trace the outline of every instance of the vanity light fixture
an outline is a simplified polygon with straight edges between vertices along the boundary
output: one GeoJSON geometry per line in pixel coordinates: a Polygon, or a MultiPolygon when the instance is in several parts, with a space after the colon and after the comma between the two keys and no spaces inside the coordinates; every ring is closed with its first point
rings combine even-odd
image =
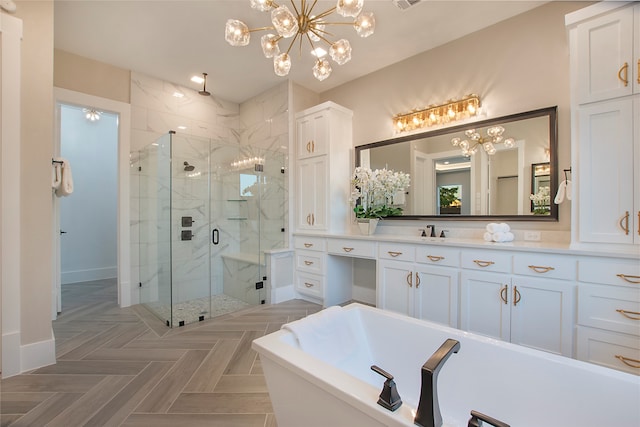
{"type": "Polygon", "coordinates": [[[452,145],[461,149],[462,153],[466,158],[478,152],[479,148],[482,148],[489,155],[494,155],[497,151],[494,145],[501,143],[507,148],[511,148],[515,145],[515,141],[513,137],[504,138],[503,134],[505,130],[501,125],[489,127],[486,131],[487,135],[483,136],[474,129],[469,129],[464,132],[466,139],[455,137],[451,140],[452,145]]]}
{"type": "Polygon", "coordinates": [[[479,95],[471,94],[459,100],[450,100],[445,103],[438,105],[434,105],[406,113],[398,114],[393,117],[394,128],[399,132],[404,132],[431,126],[443,124],[477,115],[481,104],[479,95]]]}
{"type": "Polygon", "coordinates": [[[321,81],[329,77],[332,71],[329,61],[318,54],[316,42],[325,42],[329,47],[329,55],[337,64],[342,65],[351,59],[351,46],[348,40],[344,38],[334,42],[326,38],[332,34],[325,29],[329,25],[352,25],[360,37],[367,37],[373,33],[375,28],[375,18],[372,12],[362,12],[364,0],[336,0],[335,6],[324,11],[315,13],[313,8],[318,4],[318,0],[299,0],[298,5],[294,0],[290,0],[293,12],[285,5],[278,5],[275,0],[250,0],[251,8],[264,12],[271,11],[271,20],[272,26],[268,26],[251,29],[242,21],[235,19],[229,19],[226,24],[225,31],[225,40],[233,47],[249,45],[251,32],[267,30],[275,30],[275,34],[270,33],[261,37],[261,45],[265,58],[273,58],[275,74],[279,76],[287,76],[291,67],[291,60],[289,53],[298,39],[301,51],[304,38],[308,41],[312,52],[316,52],[317,59],[313,68],[313,75],[321,81]],[[332,22],[325,19],[334,13],[343,17],[352,18],[345,22],[332,22]],[[281,53],[278,43],[284,38],[292,39],[285,53],[281,53]]]}

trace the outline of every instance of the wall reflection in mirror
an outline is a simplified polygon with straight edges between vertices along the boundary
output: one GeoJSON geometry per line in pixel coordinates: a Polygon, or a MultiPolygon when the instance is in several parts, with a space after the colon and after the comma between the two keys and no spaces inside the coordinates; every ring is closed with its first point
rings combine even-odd
{"type": "Polygon", "coordinates": [[[557,106],[405,136],[356,147],[356,161],[358,166],[365,166],[373,169],[386,168],[409,173],[411,177],[411,185],[407,191],[403,217],[392,218],[413,219],[423,217],[444,216],[448,219],[483,219],[494,217],[505,219],[548,220],[558,220],[557,206],[552,203],[541,206],[534,205],[533,194],[537,194],[545,188],[552,194],[557,185],[557,106]]]}

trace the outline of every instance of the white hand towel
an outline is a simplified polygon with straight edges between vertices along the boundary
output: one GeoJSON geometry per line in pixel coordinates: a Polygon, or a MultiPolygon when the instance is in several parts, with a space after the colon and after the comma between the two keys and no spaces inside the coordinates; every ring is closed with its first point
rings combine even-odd
{"type": "Polygon", "coordinates": [[[496,223],[488,223],[486,227],[486,231],[492,234],[498,231],[498,224],[496,223]]]}
{"type": "Polygon", "coordinates": [[[74,187],[70,163],[65,158],[57,158],[54,160],[61,162],[61,182],[59,186],[56,190],[56,195],[59,197],[67,196],[73,193],[74,187]]]}
{"type": "Polygon", "coordinates": [[[496,242],[500,243],[509,242],[514,240],[514,236],[513,233],[509,232],[498,232],[493,234],[493,241],[496,242]]]}
{"type": "Polygon", "coordinates": [[[510,226],[506,223],[500,223],[498,226],[499,230],[498,231],[505,233],[510,231],[510,226]]]}
{"type": "Polygon", "coordinates": [[[61,165],[58,163],[53,163],[52,168],[52,189],[57,190],[60,186],[62,178],[61,173],[61,165]]]}
{"type": "Polygon", "coordinates": [[[566,192],[565,197],[568,199],[566,200],[571,200],[572,198],[572,181],[570,180],[566,180],[566,192]]]}
{"type": "Polygon", "coordinates": [[[487,232],[484,233],[483,237],[484,241],[489,242],[493,241],[493,234],[487,231],[487,232]]]}
{"type": "Polygon", "coordinates": [[[563,202],[565,197],[566,189],[567,185],[567,181],[566,180],[561,182],[558,188],[554,201],[555,204],[559,204],[563,202]]]}

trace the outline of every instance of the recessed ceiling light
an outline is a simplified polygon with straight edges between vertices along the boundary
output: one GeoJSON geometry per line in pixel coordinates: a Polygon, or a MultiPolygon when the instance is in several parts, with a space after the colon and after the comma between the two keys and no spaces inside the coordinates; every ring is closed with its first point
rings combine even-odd
{"type": "Polygon", "coordinates": [[[188,128],[185,126],[181,125],[176,127],[180,130],[185,130],[188,128]]]}
{"type": "Polygon", "coordinates": [[[184,97],[184,94],[180,92],[177,91],[173,93],[173,96],[177,98],[181,98],[184,97]]]}
{"type": "Polygon", "coordinates": [[[204,78],[200,76],[193,76],[192,78],[191,76],[191,81],[198,84],[202,84],[204,82],[204,78]]]}

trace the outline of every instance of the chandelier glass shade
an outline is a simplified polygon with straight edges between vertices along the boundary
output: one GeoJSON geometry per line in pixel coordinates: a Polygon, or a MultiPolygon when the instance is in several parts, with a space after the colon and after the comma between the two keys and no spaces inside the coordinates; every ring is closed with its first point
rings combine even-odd
{"type": "Polygon", "coordinates": [[[477,153],[481,147],[487,155],[493,155],[497,152],[496,145],[502,143],[507,148],[511,148],[515,145],[515,141],[513,137],[504,138],[503,134],[505,130],[503,127],[498,125],[499,126],[492,126],[486,130],[486,136],[483,136],[474,129],[469,129],[464,132],[466,138],[454,137],[451,141],[452,145],[461,149],[463,156],[468,157],[477,153]]]}
{"type": "Polygon", "coordinates": [[[291,68],[291,59],[289,53],[297,40],[302,50],[303,39],[306,39],[311,48],[312,54],[318,57],[312,70],[314,76],[321,81],[329,77],[332,71],[331,65],[325,57],[327,51],[314,44],[319,43],[327,44],[329,48],[328,52],[331,59],[339,65],[343,65],[350,61],[352,49],[349,41],[343,38],[336,41],[328,40],[332,35],[326,28],[332,25],[352,25],[359,37],[367,37],[373,34],[375,29],[375,18],[372,12],[362,12],[364,0],[336,0],[335,6],[319,13],[314,13],[314,9],[319,0],[299,0],[298,4],[294,0],[290,0],[293,11],[286,5],[279,5],[273,0],[250,0],[250,4],[253,9],[264,12],[271,11],[271,26],[250,29],[244,22],[236,19],[227,20],[225,31],[225,40],[232,46],[245,46],[249,44],[251,32],[260,31],[276,31],[261,37],[261,47],[266,58],[273,58],[274,64],[274,72],[279,76],[287,76],[291,68]],[[326,19],[334,13],[345,18],[356,18],[341,22],[331,22],[326,19]],[[285,52],[281,52],[279,44],[282,39],[291,39],[285,52]]]}

